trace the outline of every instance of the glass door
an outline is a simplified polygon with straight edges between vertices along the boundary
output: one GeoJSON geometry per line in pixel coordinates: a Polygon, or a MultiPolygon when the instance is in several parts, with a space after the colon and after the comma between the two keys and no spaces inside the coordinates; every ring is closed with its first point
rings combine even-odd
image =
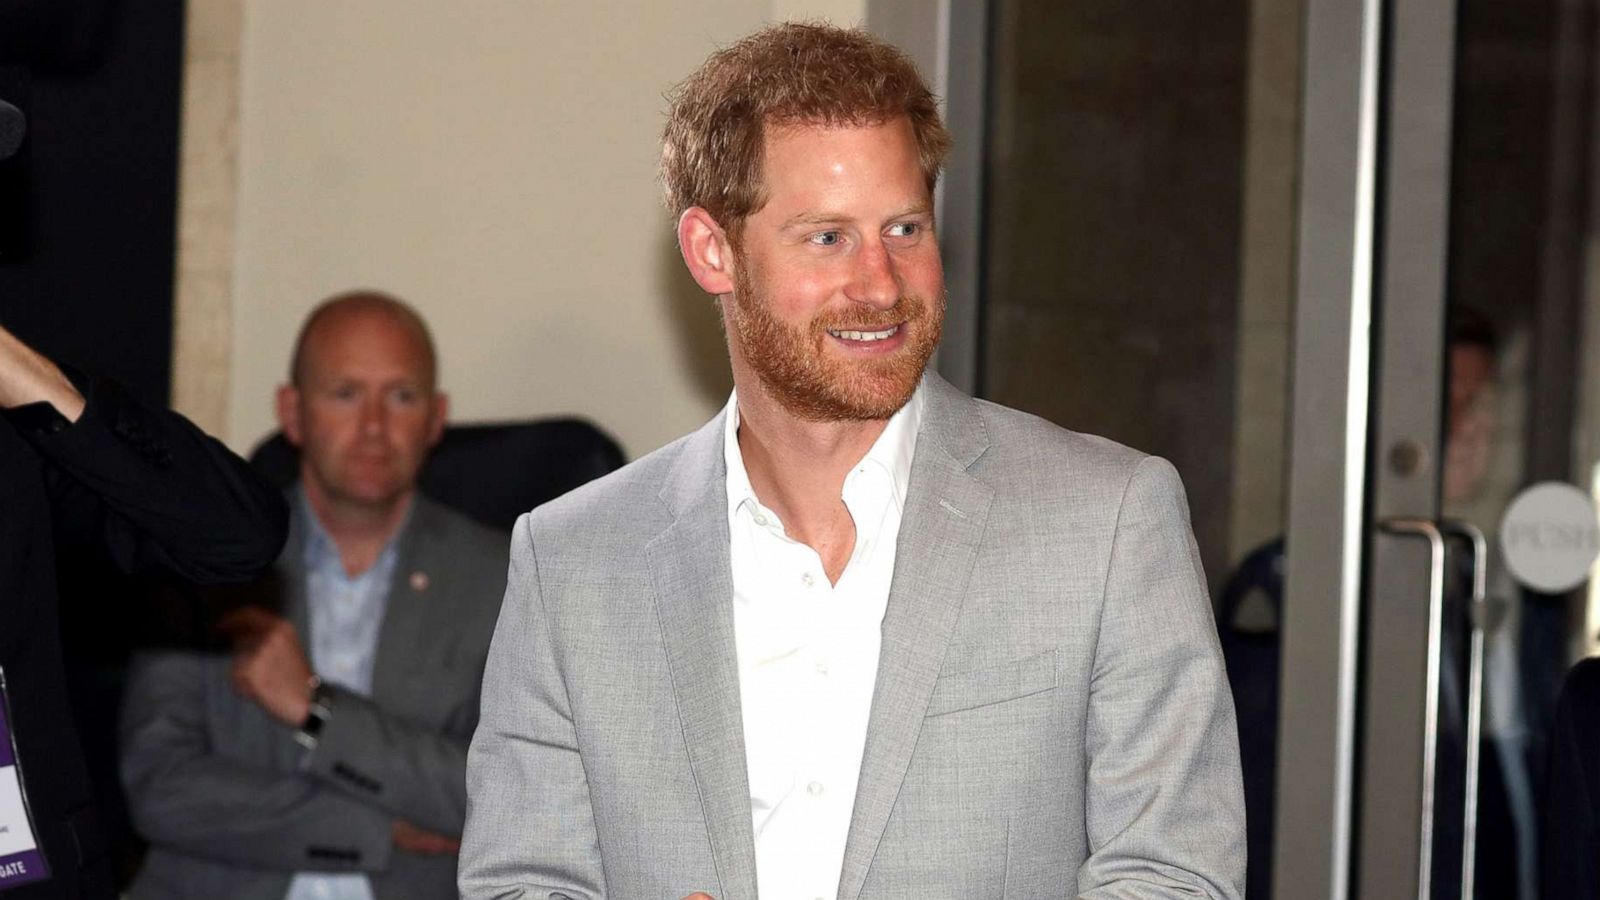
{"type": "Polygon", "coordinates": [[[1393,3],[1385,68],[1388,96],[1377,330],[1367,588],[1363,609],[1357,886],[1360,897],[1540,897],[1539,861],[1546,844],[1561,841],[1563,823],[1546,815],[1545,799],[1567,789],[1546,767],[1561,681],[1573,661],[1596,650],[1587,579],[1596,541],[1594,372],[1599,358],[1600,297],[1592,269],[1594,10],[1592,3],[1413,0],[1393,3]]]}

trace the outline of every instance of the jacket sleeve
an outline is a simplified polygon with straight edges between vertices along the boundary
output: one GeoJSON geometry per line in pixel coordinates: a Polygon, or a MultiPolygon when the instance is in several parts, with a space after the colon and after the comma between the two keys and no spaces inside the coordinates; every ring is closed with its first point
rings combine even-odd
{"type": "Polygon", "coordinates": [[[1078,888],[1081,898],[1242,898],[1246,862],[1244,805],[1234,710],[1181,483],[1169,462],[1151,456],[1141,461],[1126,484],[1111,549],[1090,687],[1085,740],[1088,760],[1085,809],[1090,855],[1080,869],[1078,888]]]}
{"type": "Polygon", "coordinates": [[[440,835],[460,836],[466,817],[466,785],[467,737],[437,732],[388,712],[366,697],[334,688],[330,716],[307,763],[307,774],[356,800],[380,808],[396,817],[440,835]]]}
{"type": "Polygon", "coordinates": [[[18,429],[47,463],[47,479],[55,522],[71,544],[97,547],[125,572],[164,570],[201,584],[247,580],[276,559],[287,535],[288,511],[281,492],[252,470],[247,463],[177,413],[145,407],[112,382],[69,372],[87,402],[80,419],[63,427],[18,429]]]}
{"type": "Polygon", "coordinates": [[[282,871],[379,871],[388,865],[392,845],[391,816],[324,786],[306,773],[281,771],[214,751],[207,726],[206,678],[215,676],[200,653],[176,651],[141,656],[133,663],[122,713],[121,769],[132,818],[140,834],[154,845],[223,862],[282,871]]]}
{"type": "Polygon", "coordinates": [[[530,515],[523,515],[514,531],[507,591],[489,653],[482,693],[481,719],[471,745],[467,767],[468,810],[460,864],[459,885],[462,899],[591,900],[605,896],[606,890],[591,799],[549,615],[541,589],[530,515]]]}

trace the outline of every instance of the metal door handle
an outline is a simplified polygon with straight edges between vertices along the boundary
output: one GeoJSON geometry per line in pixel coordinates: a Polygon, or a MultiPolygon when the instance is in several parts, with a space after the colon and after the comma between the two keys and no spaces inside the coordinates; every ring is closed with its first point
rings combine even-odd
{"type": "Polygon", "coordinates": [[[1424,716],[1422,798],[1417,884],[1419,900],[1431,900],[1431,866],[1437,745],[1438,701],[1440,674],[1441,638],[1444,586],[1445,544],[1442,530],[1432,520],[1416,518],[1391,518],[1381,522],[1380,527],[1392,534],[1424,537],[1430,546],[1429,609],[1424,716]]]}
{"type": "Polygon", "coordinates": [[[1470,523],[1457,520],[1445,520],[1440,524],[1446,533],[1467,539],[1472,547],[1473,580],[1468,619],[1470,623],[1469,667],[1467,710],[1465,803],[1463,823],[1462,897],[1473,897],[1475,870],[1475,846],[1479,779],[1481,722],[1486,608],[1487,556],[1487,541],[1482,531],[1470,523]]]}

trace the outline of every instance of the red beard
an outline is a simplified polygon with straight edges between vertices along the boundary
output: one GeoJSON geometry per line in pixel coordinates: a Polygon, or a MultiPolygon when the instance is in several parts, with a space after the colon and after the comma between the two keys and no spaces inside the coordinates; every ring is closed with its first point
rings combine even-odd
{"type": "Polygon", "coordinates": [[[768,391],[788,412],[806,421],[855,421],[888,419],[910,399],[941,336],[945,298],[941,295],[936,302],[904,294],[888,309],[857,308],[820,313],[804,326],[793,326],[774,317],[766,298],[753,287],[749,262],[741,252],[737,256],[734,299],[726,325],[729,335],[768,391]],[[880,358],[851,360],[825,352],[830,330],[878,331],[899,324],[906,331],[905,345],[880,358]]]}

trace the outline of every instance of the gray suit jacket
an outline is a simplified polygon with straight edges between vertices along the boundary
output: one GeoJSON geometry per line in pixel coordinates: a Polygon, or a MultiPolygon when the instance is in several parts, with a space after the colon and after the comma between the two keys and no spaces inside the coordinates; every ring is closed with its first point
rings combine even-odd
{"type": "MultiPolygon", "coordinates": [[[[122,713],[122,772],[135,825],[152,846],[131,892],[133,898],[283,899],[293,871],[367,872],[378,899],[455,897],[456,857],[406,854],[392,847],[392,822],[399,818],[441,834],[460,834],[465,814],[464,768],[468,742],[476,723],[481,674],[503,587],[507,553],[505,536],[419,496],[405,532],[380,634],[370,698],[336,691],[332,715],[309,759],[288,728],[233,692],[229,678],[231,656],[225,646],[155,652],[135,661],[122,713]]],[[[307,647],[303,528],[297,502],[287,547],[270,576],[210,599],[220,604],[253,603],[277,609],[294,623],[307,647]]]]}
{"type": "MultiPolygon", "coordinates": [[[[966,396],[930,374],[925,417],[913,461],[864,756],[838,898],[1240,897],[1245,869],[1243,801],[1232,704],[1179,479],[1167,462],[966,396]]],[[[755,898],[754,852],[735,656],[721,417],[694,434],[522,518],[513,535],[511,574],[485,677],[482,715],[468,761],[469,808],[460,883],[465,898],[676,898],[701,889],[722,900],[755,898]]]]}

